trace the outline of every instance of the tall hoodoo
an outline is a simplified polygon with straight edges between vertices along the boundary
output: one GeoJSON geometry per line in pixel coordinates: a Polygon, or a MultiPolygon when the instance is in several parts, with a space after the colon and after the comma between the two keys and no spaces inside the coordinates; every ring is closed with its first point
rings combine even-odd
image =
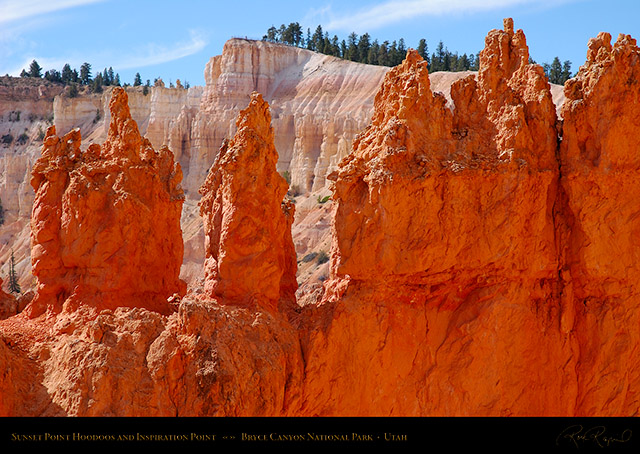
{"type": "Polygon", "coordinates": [[[170,150],[165,147],[156,152],[147,139],[140,136],[136,122],[131,118],[126,91],[119,87],[114,89],[110,103],[111,119],[108,137],[102,146],[94,144],[82,151],[80,131],[75,129],[61,138],[56,135],[55,127],[50,127],[45,138],[41,156],[34,165],[31,183],[36,193],[31,222],[33,274],[38,278],[38,288],[32,311],[34,315],[48,307],[60,309],[60,305],[72,295],[72,300],[107,308],[122,306],[140,306],[163,312],[169,311],[166,299],[174,293],[185,293],[185,284],[179,278],[183,249],[180,221],[181,210],[184,197],[180,185],[182,173],[170,150]]]}
{"type": "Polygon", "coordinates": [[[295,276],[297,264],[291,231],[295,207],[285,198],[288,188],[286,181],[276,170],[278,155],[273,142],[273,132],[268,103],[255,91],[251,96],[249,106],[240,112],[236,123],[237,131],[232,140],[224,143],[216,160],[200,190],[201,197],[200,212],[204,220],[206,257],[205,262],[205,290],[225,304],[256,305],[267,308],[275,309],[280,301],[293,301],[297,284],[295,276]]]}
{"type": "Polygon", "coordinates": [[[332,275],[323,306],[327,308],[310,339],[306,389],[310,410],[331,414],[349,413],[371,415],[406,414],[505,414],[544,414],[553,402],[555,412],[568,401],[557,404],[564,388],[562,365],[567,364],[570,353],[556,348],[562,335],[531,309],[532,305],[545,306],[555,293],[558,270],[553,211],[558,182],[556,113],[541,66],[528,64],[528,52],[522,31],[514,32],[512,20],[505,20],[505,29],[491,31],[480,56],[480,72],[452,84],[453,111],[449,110],[442,95],[431,91],[426,63],[412,50],[402,64],[388,72],[376,97],[371,125],[354,141],[353,153],[343,160],[333,177],[336,212],[333,227],[332,275]],[[545,398],[530,390],[539,387],[539,376],[545,376],[545,398]],[[547,335],[532,342],[531,332],[545,331],[547,335]]]}
{"type": "Polygon", "coordinates": [[[620,35],[613,46],[609,33],[602,33],[589,41],[586,61],[576,76],[565,84],[566,101],[563,106],[563,138],[560,148],[562,171],[561,185],[566,194],[566,203],[563,213],[569,227],[563,239],[563,271],[565,303],[571,307],[573,316],[567,325],[573,329],[580,354],[577,370],[582,379],[577,406],[578,414],[606,413],[611,414],[632,414],[637,411],[637,403],[631,390],[637,389],[640,365],[636,352],[640,339],[638,328],[640,324],[640,220],[638,216],[640,195],[640,137],[637,133],[640,122],[640,49],[630,35],[620,35]]]}

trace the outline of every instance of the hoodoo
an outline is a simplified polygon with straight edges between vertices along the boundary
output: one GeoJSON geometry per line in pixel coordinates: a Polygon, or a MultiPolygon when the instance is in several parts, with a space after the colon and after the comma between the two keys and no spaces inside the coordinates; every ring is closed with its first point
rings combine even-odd
{"type": "Polygon", "coordinates": [[[640,124],[640,51],[634,38],[621,34],[612,46],[609,33],[601,33],[589,41],[586,61],[576,76],[565,84],[566,101],[562,109],[564,121],[562,142],[560,146],[563,196],[560,215],[567,228],[560,232],[562,240],[562,270],[563,298],[567,309],[566,328],[572,330],[572,345],[576,353],[576,372],[578,379],[576,413],[583,415],[604,414],[631,415],[639,413],[636,391],[640,385],[640,361],[636,353],[640,340],[640,239],[640,208],[638,204],[640,197],[640,136],[637,132],[640,124]]]}
{"type": "Polygon", "coordinates": [[[76,129],[59,138],[54,127],[48,128],[41,156],[34,165],[31,183],[36,193],[31,220],[33,273],[38,281],[37,293],[30,310],[33,317],[48,308],[58,312],[66,301],[71,306],[81,303],[91,304],[100,309],[121,306],[140,306],[163,312],[169,311],[166,300],[175,293],[185,294],[186,286],[179,278],[183,247],[180,225],[181,210],[184,197],[180,184],[182,173],[170,150],[165,147],[156,152],[148,140],[141,137],[136,123],[131,117],[124,88],[115,88],[110,104],[111,118],[107,140],[102,146],[94,144],[82,151],[80,131],[76,129]]]}
{"type": "Polygon", "coordinates": [[[306,392],[310,409],[324,414],[409,415],[449,415],[568,414],[574,405],[564,397],[568,381],[576,378],[568,365],[572,355],[554,319],[558,316],[558,260],[553,211],[558,192],[556,112],[541,66],[529,64],[524,34],[508,19],[503,30],[490,31],[480,58],[480,72],[452,84],[453,112],[446,107],[444,96],[431,91],[426,63],[412,50],[402,64],[388,72],[375,100],[372,124],[354,141],[353,150],[333,175],[336,210],[333,228],[332,274],[320,315],[314,314],[318,328],[308,349],[306,392]]]}
{"type": "Polygon", "coordinates": [[[203,217],[206,238],[205,289],[211,296],[219,297],[224,304],[256,304],[260,306],[276,308],[281,299],[291,303],[295,301],[297,263],[291,232],[295,206],[285,197],[288,187],[286,181],[276,170],[278,155],[273,142],[273,132],[268,104],[259,93],[254,92],[248,107],[240,112],[236,123],[237,131],[233,139],[223,144],[218,157],[200,191],[203,197],[200,203],[200,212],[203,217]]]}

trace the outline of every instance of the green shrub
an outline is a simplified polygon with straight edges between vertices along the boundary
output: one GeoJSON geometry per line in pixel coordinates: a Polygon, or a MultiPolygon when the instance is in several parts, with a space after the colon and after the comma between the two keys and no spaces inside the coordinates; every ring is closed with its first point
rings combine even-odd
{"type": "Polygon", "coordinates": [[[318,255],[318,253],[316,252],[311,252],[303,257],[302,262],[304,262],[306,263],[311,261],[315,259],[318,255]]]}
{"type": "Polygon", "coordinates": [[[320,252],[317,257],[317,263],[319,264],[323,264],[329,261],[329,257],[327,253],[324,251],[320,251],[320,252]]]}
{"type": "Polygon", "coordinates": [[[29,137],[26,133],[22,133],[17,139],[16,142],[18,145],[22,145],[26,143],[29,139],[29,137]]]}

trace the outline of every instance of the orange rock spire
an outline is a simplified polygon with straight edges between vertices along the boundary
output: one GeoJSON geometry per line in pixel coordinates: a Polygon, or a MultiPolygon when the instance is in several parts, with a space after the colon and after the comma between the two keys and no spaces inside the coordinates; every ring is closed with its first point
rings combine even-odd
{"type": "Polygon", "coordinates": [[[206,238],[205,289],[210,295],[219,297],[222,303],[248,305],[255,304],[265,307],[275,308],[278,302],[285,300],[292,302],[297,288],[295,251],[291,235],[294,207],[284,198],[288,188],[286,181],[276,170],[278,155],[273,143],[273,133],[268,103],[259,94],[254,92],[248,107],[240,112],[237,121],[237,132],[232,140],[223,144],[218,157],[200,190],[203,197],[200,203],[200,212],[203,217],[206,238]]]}
{"type": "Polygon", "coordinates": [[[56,135],[55,127],[50,127],[45,138],[42,155],[34,165],[31,183],[36,193],[31,220],[33,274],[38,278],[38,288],[32,309],[34,315],[48,307],[59,307],[71,296],[70,302],[79,301],[99,307],[142,306],[164,312],[168,310],[166,298],[175,293],[184,293],[185,285],[179,278],[183,247],[180,225],[181,210],[184,197],[180,184],[182,173],[170,150],[165,147],[156,152],[148,140],[141,137],[136,124],[130,116],[125,89],[118,87],[113,90],[110,108],[112,116],[107,141],[101,146],[94,144],[82,152],[80,130],[73,130],[61,138],[56,135]]]}

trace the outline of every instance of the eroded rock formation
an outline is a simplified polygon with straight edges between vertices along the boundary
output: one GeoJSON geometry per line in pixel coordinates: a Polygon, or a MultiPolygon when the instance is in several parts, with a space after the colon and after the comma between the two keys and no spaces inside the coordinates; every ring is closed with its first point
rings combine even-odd
{"type": "Polygon", "coordinates": [[[640,232],[639,207],[640,187],[638,183],[640,138],[637,133],[640,117],[637,104],[640,99],[640,51],[634,38],[621,34],[613,46],[609,33],[601,33],[589,42],[586,62],[575,77],[567,82],[565,89],[567,100],[563,106],[564,126],[560,154],[564,196],[561,215],[567,226],[561,231],[563,296],[567,310],[567,324],[573,327],[573,345],[578,354],[575,362],[578,379],[576,411],[584,415],[603,412],[609,414],[637,414],[638,408],[636,393],[640,378],[640,363],[636,354],[640,339],[640,294],[638,284],[640,272],[638,232],[640,232]]]}
{"type": "Polygon", "coordinates": [[[269,107],[260,94],[254,92],[248,107],[240,112],[237,121],[237,132],[232,140],[223,144],[217,159],[201,189],[200,213],[204,220],[206,257],[205,262],[205,291],[225,303],[254,304],[275,308],[279,300],[294,301],[297,287],[295,251],[291,235],[291,227],[294,216],[294,205],[285,196],[289,186],[276,169],[278,154],[273,143],[273,132],[269,107]]]}
{"type": "Polygon", "coordinates": [[[156,152],[147,139],[143,139],[129,112],[126,91],[116,87],[110,102],[111,120],[107,139],[102,146],[94,144],[82,152],[80,130],[74,130],[59,138],[54,127],[48,129],[40,159],[34,165],[31,183],[36,193],[31,223],[33,275],[38,279],[37,292],[32,309],[34,317],[47,308],[57,308],[70,298],[77,302],[89,302],[103,308],[113,308],[123,305],[139,305],[164,312],[169,311],[165,300],[172,294],[185,292],[187,286],[178,278],[183,249],[180,222],[183,194],[179,184],[182,177],[180,166],[175,164],[171,151],[165,147],[156,152]]]}
{"type": "MultiPolygon", "coordinates": [[[[636,265],[637,136],[626,133],[639,123],[637,110],[640,51],[634,40],[623,34],[613,46],[605,33],[590,42],[587,62],[566,88],[563,124],[558,121],[549,86],[539,66],[529,64],[525,35],[506,19],[503,30],[492,30],[480,55],[480,71],[453,83],[449,98],[433,91],[425,63],[411,50],[403,64],[389,71],[376,97],[370,125],[354,139],[353,152],[341,161],[334,175],[331,272],[322,292],[307,292],[303,303],[293,304],[295,264],[290,232],[292,212],[282,203],[286,186],[275,170],[277,158],[268,104],[256,93],[238,118],[235,137],[225,144],[203,187],[201,211],[205,219],[207,265],[204,289],[196,285],[182,298],[172,298],[178,309],[169,315],[143,307],[98,307],[84,304],[98,293],[77,292],[73,312],[30,318],[25,313],[0,321],[0,363],[12,366],[0,368],[0,415],[493,415],[636,415],[640,410],[635,391],[640,384],[640,366],[637,360],[639,314],[636,265]]],[[[70,171],[79,138],[75,131],[63,140],[47,135],[43,162],[34,171],[38,189],[33,235],[60,231],[82,215],[83,198],[59,199],[64,180],[90,173],[81,166],[70,171]],[[79,214],[65,223],[44,214],[58,211],[79,214]]],[[[116,126],[107,144],[137,143],[120,104],[113,115],[116,126]]],[[[70,288],[53,268],[41,270],[43,294],[52,297],[52,288],[70,288]]],[[[106,159],[136,159],[125,145],[86,150],[106,159]]],[[[69,246],[58,240],[37,257],[61,262],[69,246]]],[[[72,281],[82,288],[87,278],[80,272],[72,281]]],[[[121,217],[113,216],[113,228],[127,224],[121,217]]]]}
{"type": "MultiPolygon", "coordinates": [[[[220,179],[220,186],[204,185],[203,212],[209,226],[222,234],[209,238],[210,247],[223,252],[218,269],[245,272],[236,261],[255,273],[257,292],[245,286],[240,275],[216,276],[222,290],[214,299],[197,289],[183,298],[149,290],[133,282],[101,280],[105,288],[97,288],[98,278],[114,274],[121,263],[101,257],[109,238],[120,240],[119,231],[132,231],[131,221],[115,210],[127,208],[127,199],[134,199],[136,209],[180,216],[169,209],[182,201],[177,185],[179,174],[168,149],[156,154],[147,142],[141,139],[128,113],[124,91],[116,91],[111,105],[112,120],[109,138],[102,147],[90,146],[85,156],[73,146],[80,144],[75,131],[61,140],[51,132],[46,138],[42,161],[34,168],[45,175],[35,174],[37,191],[34,219],[35,247],[47,232],[57,233],[43,248],[34,267],[40,280],[36,300],[25,312],[0,322],[0,360],[4,366],[0,372],[0,415],[147,416],[284,415],[297,409],[304,367],[297,332],[290,322],[295,286],[295,254],[291,237],[292,207],[283,200],[288,186],[274,168],[277,160],[267,103],[257,94],[238,119],[238,133],[210,175],[212,180],[220,179]],[[98,215],[83,203],[81,188],[89,186],[98,193],[96,197],[120,196],[110,206],[100,205],[110,219],[100,227],[113,229],[103,234],[87,222],[89,238],[104,240],[92,243],[83,257],[70,256],[68,243],[60,240],[78,233],[68,228],[76,218],[90,221],[98,215]],[[225,238],[249,240],[245,227],[255,227],[259,243],[248,242],[236,250],[225,238]],[[64,267],[64,260],[109,265],[95,270],[64,267]],[[149,197],[129,181],[132,170],[154,197],[149,197]],[[43,269],[44,259],[57,260],[60,268],[43,269]],[[75,176],[100,175],[101,179],[73,181],[75,176]],[[76,188],[76,197],[71,197],[59,188],[76,188]],[[61,219],[43,215],[52,203],[49,213],[62,214],[61,219]],[[68,282],[76,284],[67,300],[68,282]],[[156,206],[141,205],[144,200],[156,201],[156,206]],[[113,289],[119,282],[131,286],[113,289]],[[240,189],[247,194],[230,194],[240,189]]],[[[166,243],[174,232],[158,231],[156,241],[165,241],[165,251],[152,242],[144,249],[153,253],[155,264],[153,282],[162,284],[178,274],[180,245],[166,243]]],[[[117,250],[133,254],[155,235],[147,231],[147,238],[127,237],[117,250]]],[[[130,265],[140,264],[146,257],[129,256],[130,265]]],[[[144,218],[136,220],[136,229],[146,226],[144,218]]],[[[137,277],[133,268],[128,279],[137,277]]],[[[175,227],[179,218],[170,218],[175,227]]]]}
{"type": "Polygon", "coordinates": [[[13,295],[6,293],[1,289],[2,285],[2,279],[0,279],[0,320],[8,318],[17,314],[19,308],[17,299],[13,295]]]}
{"type": "Polygon", "coordinates": [[[335,176],[334,200],[337,205],[333,228],[332,276],[325,304],[327,314],[316,314],[324,329],[313,339],[307,364],[307,391],[314,410],[327,414],[354,413],[373,415],[396,414],[546,414],[566,411],[557,406],[557,396],[564,391],[566,372],[563,367],[571,353],[556,348],[564,334],[549,328],[548,311],[553,311],[558,266],[553,211],[558,185],[556,112],[542,68],[528,63],[528,52],[523,33],[506,20],[504,29],[490,32],[480,56],[480,72],[452,84],[453,113],[447,108],[444,96],[431,92],[426,63],[412,50],[403,64],[389,71],[377,96],[371,125],[355,140],[353,154],[343,160],[335,176]],[[360,364],[359,358],[367,358],[367,367],[352,367],[338,377],[322,378],[324,373],[347,364],[360,364]],[[527,392],[545,386],[545,396],[527,392]],[[542,338],[531,338],[530,332],[547,332],[542,338]],[[345,333],[366,333],[347,340],[345,333]],[[536,315],[542,304],[544,316],[536,315]],[[543,375],[547,383],[536,382],[543,375]]]}

